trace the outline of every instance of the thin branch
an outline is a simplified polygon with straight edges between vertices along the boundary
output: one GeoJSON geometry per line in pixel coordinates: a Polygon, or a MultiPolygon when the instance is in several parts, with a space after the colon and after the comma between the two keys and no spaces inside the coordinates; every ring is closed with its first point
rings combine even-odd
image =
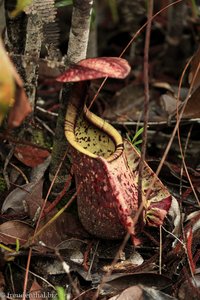
{"type": "Polygon", "coordinates": [[[141,156],[139,164],[138,175],[138,206],[142,205],[142,202],[144,206],[144,201],[145,201],[142,196],[142,176],[144,168],[144,164],[146,152],[147,138],[147,132],[149,113],[149,102],[150,98],[149,89],[149,54],[150,40],[151,32],[152,18],[153,12],[154,0],[150,0],[149,2],[148,13],[148,21],[146,31],[145,43],[144,54],[144,106],[143,110],[144,118],[144,129],[142,135],[142,139],[141,156]]]}
{"type": "Polygon", "coordinates": [[[67,57],[70,62],[75,63],[81,60],[86,58],[87,49],[88,45],[90,28],[90,23],[93,1],[94,0],[74,0],[73,5],[72,22],[70,31],[68,48],[67,57]]]}

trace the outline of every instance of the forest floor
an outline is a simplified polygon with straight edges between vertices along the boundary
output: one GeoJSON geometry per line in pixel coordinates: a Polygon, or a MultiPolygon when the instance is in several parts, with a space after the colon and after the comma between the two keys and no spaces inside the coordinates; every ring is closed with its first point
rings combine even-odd
{"type": "MultiPolygon", "coordinates": [[[[139,233],[140,245],[134,246],[131,241],[97,239],[84,230],[78,218],[75,196],[72,205],[59,216],[55,216],[73,196],[76,190],[73,175],[57,194],[52,193],[47,197],[52,180],[48,178],[48,173],[59,106],[59,93],[62,87],[60,83],[48,79],[41,67],[35,112],[28,131],[22,137],[16,137],[16,132],[0,132],[1,143],[0,148],[0,189],[1,211],[0,237],[1,243],[0,264],[1,268],[0,279],[0,294],[2,299],[19,299],[23,293],[25,276],[28,282],[27,295],[32,299],[54,299],[58,293],[57,299],[105,299],[200,299],[200,253],[199,249],[200,219],[199,201],[200,187],[200,142],[199,138],[200,124],[200,72],[195,73],[199,66],[200,59],[199,40],[199,16],[195,17],[189,12],[179,35],[173,30],[178,24],[171,24],[171,31],[166,14],[162,14],[152,23],[149,56],[149,93],[150,97],[146,149],[146,162],[155,173],[162,162],[162,167],[158,177],[167,188],[172,197],[172,204],[162,226],[154,227],[144,226],[139,233]],[[39,225],[39,233],[34,233],[40,211],[37,209],[44,204],[45,199],[49,201],[39,225]],[[181,87],[179,86],[182,73],[191,55],[195,55],[185,74],[181,87]],[[166,157],[161,161],[169,144],[170,147],[166,157]],[[181,109],[185,103],[185,108],[180,119],[181,109]],[[56,203],[56,207],[51,207],[51,203],[56,203]],[[29,239],[34,236],[34,240],[29,239]]],[[[131,72],[125,80],[109,79],[92,107],[92,111],[111,124],[127,139],[141,150],[142,132],[144,125],[144,72],[143,68],[145,35],[145,27],[124,56],[131,66],[131,72]],[[133,139],[137,133],[137,139],[133,139]]],[[[98,27],[99,43],[98,56],[114,56],[118,57],[133,35],[128,25],[106,21],[107,15],[98,27]]],[[[90,86],[90,99],[94,96],[102,80],[95,80],[90,86]]]]}

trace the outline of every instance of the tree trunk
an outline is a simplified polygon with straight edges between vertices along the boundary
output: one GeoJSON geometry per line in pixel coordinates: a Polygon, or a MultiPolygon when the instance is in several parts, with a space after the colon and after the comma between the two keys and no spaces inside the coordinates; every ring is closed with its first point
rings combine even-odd
{"type": "MultiPolygon", "coordinates": [[[[89,37],[90,27],[90,20],[93,2],[93,0],[74,0],[73,5],[72,19],[70,32],[69,39],[67,57],[66,63],[75,63],[85,58],[86,58],[89,37]]],[[[66,110],[71,89],[73,89],[73,85],[69,84],[65,84],[63,87],[62,93],[60,101],[60,107],[53,147],[52,155],[52,159],[50,169],[50,179],[52,179],[63,157],[67,147],[67,142],[64,133],[64,129],[66,110]]],[[[70,164],[68,158],[63,164],[61,168],[54,187],[53,192],[56,193],[60,191],[64,185],[70,168],[70,164]]]]}

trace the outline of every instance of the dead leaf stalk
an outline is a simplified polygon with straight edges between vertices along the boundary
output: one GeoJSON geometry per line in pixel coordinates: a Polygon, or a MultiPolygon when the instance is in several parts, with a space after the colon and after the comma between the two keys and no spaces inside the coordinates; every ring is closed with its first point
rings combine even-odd
{"type": "MultiPolygon", "coordinates": [[[[199,206],[200,206],[200,202],[197,194],[194,187],[189,173],[187,167],[185,160],[185,159],[182,146],[180,134],[180,130],[179,126],[180,122],[178,124],[177,133],[179,145],[182,161],[183,166],[185,170],[188,180],[192,189],[194,195],[199,206]]],[[[178,103],[177,106],[177,123],[180,117],[180,120],[182,116],[186,107],[188,101],[191,95],[192,90],[195,82],[195,80],[199,72],[200,68],[200,63],[199,63],[193,77],[188,93],[187,98],[185,99],[183,107],[179,116],[178,105],[178,103]]],[[[178,94],[177,98],[177,104],[180,100],[181,85],[179,84],[178,94]]]]}
{"type": "Polygon", "coordinates": [[[43,217],[48,214],[48,213],[54,209],[61,200],[66,193],[69,187],[71,182],[71,177],[72,179],[71,175],[68,175],[68,177],[65,184],[63,189],[52,203],[46,208],[45,208],[43,213],[42,216],[43,217]]]}
{"type": "MultiPolygon", "coordinates": [[[[151,31],[152,19],[154,2],[155,1],[151,0],[149,1],[148,14],[148,20],[146,30],[145,42],[144,55],[144,66],[143,64],[144,70],[144,106],[143,110],[144,118],[144,123],[142,137],[141,157],[140,159],[138,171],[138,206],[143,205],[144,200],[142,196],[142,184],[143,184],[142,180],[144,167],[144,163],[146,154],[147,136],[148,121],[149,113],[149,102],[150,98],[149,87],[149,55],[150,41],[151,31]]],[[[143,217],[141,213],[140,219],[141,222],[139,223],[143,224],[142,219],[143,221],[143,217]]]]}
{"type": "Polygon", "coordinates": [[[162,274],[162,226],[159,227],[160,235],[160,244],[159,247],[160,245],[159,250],[159,274],[162,274]]]}

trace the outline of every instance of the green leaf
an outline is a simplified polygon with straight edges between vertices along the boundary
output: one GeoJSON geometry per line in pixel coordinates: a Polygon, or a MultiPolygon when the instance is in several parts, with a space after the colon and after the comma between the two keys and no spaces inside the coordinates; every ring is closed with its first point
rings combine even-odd
{"type": "Polygon", "coordinates": [[[144,129],[143,127],[141,128],[137,131],[132,139],[132,145],[136,139],[143,133],[144,129]]]}
{"type": "Polygon", "coordinates": [[[62,0],[58,2],[55,4],[55,8],[56,6],[57,8],[66,6],[73,5],[73,1],[71,0],[62,0]]]}
{"type": "Polygon", "coordinates": [[[57,295],[56,300],[66,300],[67,298],[65,293],[65,289],[62,287],[58,286],[56,287],[57,295]]]}
{"type": "Polygon", "coordinates": [[[139,150],[136,146],[142,143],[142,139],[141,139],[137,141],[137,139],[142,133],[144,129],[143,128],[143,127],[139,129],[136,133],[133,138],[130,137],[128,133],[126,133],[126,136],[128,140],[132,145],[136,147],[139,152],[140,152],[140,148],[139,150]]]}
{"type": "Polygon", "coordinates": [[[20,248],[20,242],[18,238],[16,238],[16,252],[18,252],[20,248]]]}
{"type": "Polygon", "coordinates": [[[139,141],[134,142],[134,146],[138,145],[142,143],[142,140],[137,140],[139,141]]]}

